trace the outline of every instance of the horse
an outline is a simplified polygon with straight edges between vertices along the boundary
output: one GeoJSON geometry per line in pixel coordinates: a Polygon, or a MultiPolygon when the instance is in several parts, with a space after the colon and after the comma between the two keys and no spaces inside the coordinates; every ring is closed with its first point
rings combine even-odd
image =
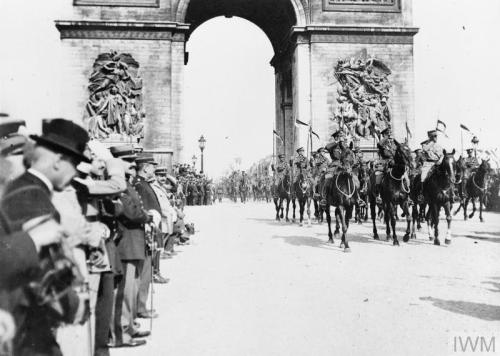
{"type": "MultiPolygon", "coordinates": [[[[410,235],[411,218],[409,208],[410,187],[409,184],[405,185],[405,177],[408,173],[412,163],[411,151],[407,145],[395,141],[396,149],[394,155],[394,163],[383,176],[380,187],[380,191],[386,227],[387,241],[391,238],[391,229],[392,231],[393,246],[399,246],[399,243],[396,232],[396,222],[397,206],[401,207],[406,218],[407,224],[407,228],[403,240],[404,242],[408,242],[410,235]]],[[[376,240],[378,237],[374,214],[372,213],[374,237],[376,240]]]]}
{"type": "Polygon", "coordinates": [[[349,225],[349,221],[352,217],[353,209],[356,203],[356,192],[358,188],[355,184],[353,177],[352,166],[355,159],[354,154],[351,149],[345,148],[341,159],[342,165],[333,176],[326,179],[325,184],[326,199],[327,203],[325,209],[326,217],[328,225],[328,234],[329,238],[328,242],[333,243],[333,235],[331,229],[331,219],[330,206],[335,207],[336,226],[335,233],[336,237],[339,233],[339,226],[341,223],[342,229],[342,235],[340,247],[344,246],[344,252],[351,252],[346,236],[349,225]]]}
{"type": "Polygon", "coordinates": [[[294,197],[292,201],[293,205],[293,219],[295,219],[295,197],[299,203],[299,218],[300,226],[302,226],[303,222],[304,211],[307,203],[308,226],[311,227],[311,213],[310,206],[313,194],[312,185],[310,179],[301,172],[297,175],[297,179],[293,185],[294,197]]]}
{"type": "Polygon", "coordinates": [[[463,205],[464,211],[464,220],[467,220],[467,208],[469,201],[471,201],[473,209],[472,213],[468,217],[472,219],[476,211],[475,198],[479,198],[479,217],[481,222],[485,222],[482,215],[483,209],[483,205],[486,206],[487,187],[488,175],[491,168],[488,160],[483,160],[478,168],[476,172],[473,173],[466,183],[465,186],[466,197],[463,205]]]}
{"type": "Polygon", "coordinates": [[[273,192],[273,200],[275,205],[276,213],[276,220],[278,221],[284,217],[283,212],[284,208],[283,205],[283,201],[286,200],[286,213],[285,217],[287,222],[289,221],[288,215],[290,202],[290,176],[286,174],[281,178],[279,180],[277,184],[273,184],[272,188],[273,192]]]}
{"type": "Polygon", "coordinates": [[[429,240],[434,240],[434,245],[440,245],[438,224],[439,226],[439,214],[442,206],[445,211],[447,223],[447,232],[445,240],[445,244],[451,244],[451,223],[452,219],[451,214],[453,191],[456,183],[455,178],[455,158],[454,160],[455,149],[450,154],[443,149],[443,157],[441,162],[431,170],[427,179],[423,184],[423,192],[425,200],[429,206],[429,210],[426,216],[427,224],[428,228],[429,240]],[[434,228],[434,239],[431,234],[432,228],[434,228]]]}
{"type": "Polygon", "coordinates": [[[457,161],[456,159],[455,166],[455,170],[456,192],[460,203],[457,209],[453,214],[454,216],[457,215],[460,210],[464,207],[465,199],[465,188],[466,182],[469,178],[467,172],[464,159],[461,155],[457,161]]]}

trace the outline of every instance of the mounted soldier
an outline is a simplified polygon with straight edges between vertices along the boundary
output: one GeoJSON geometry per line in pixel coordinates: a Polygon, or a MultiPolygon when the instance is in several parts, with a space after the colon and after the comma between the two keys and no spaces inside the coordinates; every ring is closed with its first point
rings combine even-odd
{"type": "Polygon", "coordinates": [[[479,168],[479,163],[476,157],[473,155],[474,149],[470,148],[466,150],[467,154],[467,156],[464,160],[464,167],[465,169],[464,174],[464,178],[466,179],[470,178],[471,175],[473,171],[477,170],[478,166],[479,168]]]}
{"type": "Polygon", "coordinates": [[[290,168],[288,164],[285,160],[285,155],[283,154],[279,154],[278,156],[278,160],[275,165],[272,165],[271,167],[274,173],[274,184],[277,185],[283,179],[285,175],[289,175],[290,173],[290,168]]]}

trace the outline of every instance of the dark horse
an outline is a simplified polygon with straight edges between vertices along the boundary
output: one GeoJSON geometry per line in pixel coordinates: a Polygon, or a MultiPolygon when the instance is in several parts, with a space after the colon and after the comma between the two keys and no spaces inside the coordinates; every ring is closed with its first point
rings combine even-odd
{"type": "Polygon", "coordinates": [[[360,224],[364,221],[368,221],[368,212],[369,200],[368,191],[369,181],[370,177],[369,170],[366,164],[361,164],[359,168],[358,174],[358,178],[360,182],[360,187],[359,194],[360,198],[365,204],[361,206],[358,204],[356,208],[355,220],[360,224]]]}
{"type": "Polygon", "coordinates": [[[295,220],[295,199],[297,199],[299,204],[299,218],[300,224],[302,227],[305,208],[307,203],[308,225],[311,226],[311,215],[310,206],[313,194],[313,188],[311,182],[302,172],[298,174],[297,179],[293,185],[294,196],[292,201],[293,203],[293,217],[295,220]]]}
{"type": "Polygon", "coordinates": [[[346,236],[349,225],[349,221],[352,217],[353,209],[356,203],[356,190],[358,189],[353,178],[352,166],[355,158],[352,150],[345,148],[342,157],[342,167],[331,177],[327,178],[325,185],[326,198],[327,202],[325,209],[326,217],[328,225],[328,230],[329,242],[333,243],[333,235],[331,229],[331,219],[330,206],[335,207],[336,226],[335,235],[338,236],[339,232],[339,220],[342,227],[342,235],[340,247],[344,246],[344,252],[351,252],[346,236]]]}
{"type": "Polygon", "coordinates": [[[284,216],[283,211],[284,207],[283,206],[283,201],[286,200],[286,213],[285,217],[287,222],[289,221],[288,215],[290,202],[290,175],[284,175],[277,184],[273,184],[273,198],[275,206],[276,212],[276,220],[280,221],[284,216]]]}
{"type": "MultiPolygon", "coordinates": [[[[405,183],[405,177],[407,176],[412,164],[411,152],[408,146],[395,141],[396,146],[396,150],[394,154],[394,163],[383,176],[380,186],[380,191],[384,213],[384,217],[386,226],[387,241],[391,236],[391,228],[393,244],[399,246],[399,242],[396,233],[396,222],[397,206],[400,205],[407,220],[407,226],[406,233],[403,239],[404,242],[408,242],[410,235],[410,231],[411,219],[409,207],[409,199],[410,187],[408,183],[405,183]]],[[[374,238],[379,239],[376,226],[376,218],[374,209],[372,209],[372,216],[374,238]]]]}
{"type": "Polygon", "coordinates": [[[479,217],[481,222],[484,222],[482,214],[483,208],[486,204],[487,188],[488,175],[490,171],[490,167],[489,160],[483,160],[476,172],[475,171],[467,181],[465,185],[465,189],[466,197],[463,205],[464,211],[464,220],[467,220],[467,207],[470,200],[472,203],[473,211],[468,217],[472,219],[476,211],[475,198],[479,198],[479,217]]]}
{"type": "Polygon", "coordinates": [[[431,232],[434,227],[434,245],[440,245],[438,225],[439,225],[439,215],[441,207],[443,207],[446,215],[447,225],[447,234],[445,240],[446,245],[451,243],[451,224],[452,218],[451,213],[453,194],[456,182],[456,176],[454,171],[455,165],[455,158],[454,160],[455,149],[450,154],[443,150],[444,156],[441,163],[433,168],[423,185],[423,192],[424,198],[429,206],[429,210],[426,217],[428,228],[429,239],[432,240],[431,232]]]}

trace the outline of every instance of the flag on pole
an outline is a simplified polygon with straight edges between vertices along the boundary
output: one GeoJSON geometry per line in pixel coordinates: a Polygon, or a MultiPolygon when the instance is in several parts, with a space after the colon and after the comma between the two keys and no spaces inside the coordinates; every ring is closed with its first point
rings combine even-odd
{"type": "Polygon", "coordinates": [[[408,122],[406,122],[406,131],[409,137],[412,138],[412,133],[409,127],[408,122]]]}
{"type": "Polygon", "coordinates": [[[310,128],[310,133],[315,136],[316,136],[318,140],[320,139],[319,135],[311,129],[313,128],[311,126],[310,128]]]}
{"type": "Polygon", "coordinates": [[[273,130],[274,135],[283,143],[284,142],[282,137],[280,136],[276,130],[273,130]]]}
{"type": "Polygon", "coordinates": [[[465,126],[466,125],[460,124],[460,128],[466,131],[470,132],[470,129],[465,126]]]}
{"type": "Polygon", "coordinates": [[[298,125],[309,126],[308,124],[298,119],[296,119],[295,122],[296,126],[298,125]]]}
{"type": "Polygon", "coordinates": [[[438,131],[442,133],[447,137],[448,137],[446,133],[446,124],[442,121],[438,119],[437,122],[436,127],[436,131],[438,131]]]}

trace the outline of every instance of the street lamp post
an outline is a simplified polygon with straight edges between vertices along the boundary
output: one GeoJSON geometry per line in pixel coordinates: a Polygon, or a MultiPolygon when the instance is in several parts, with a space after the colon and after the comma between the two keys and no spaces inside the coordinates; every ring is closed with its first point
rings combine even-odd
{"type": "Polygon", "coordinates": [[[198,141],[199,142],[199,146],[201,153],[201,168],[200,173],[203,174],[204,170],[204,159],[203,152],[205,147],[206,141],[206,140],[203,135],[202,135],[198,141]]]}
{"type": "Polygon", "coordinates": [[[192,157],[193,168],[195,168],[196,163],[197,159],[197,157],[198,156],[194,155],[192,157]]]}

